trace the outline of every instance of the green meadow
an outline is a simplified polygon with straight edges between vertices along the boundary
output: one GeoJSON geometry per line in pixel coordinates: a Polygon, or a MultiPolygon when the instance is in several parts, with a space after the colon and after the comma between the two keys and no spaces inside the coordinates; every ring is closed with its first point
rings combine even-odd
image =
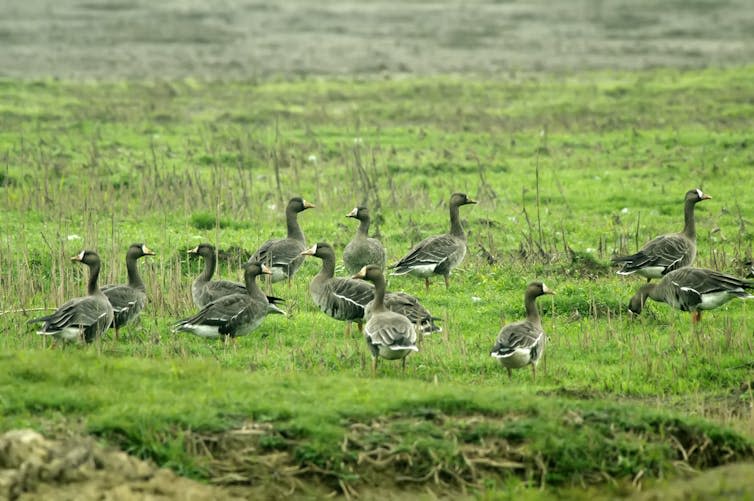
{"type": "Polygon", "coordinates": [[[683,229],[683,193],[697,186],[713,198],[696,206],[698,265],[744,276],[751,272],[754,152],[754,66],[728,69],[670,70],[478,77],[271,80],[263,83],[230,83],[187,80],[146,83],[0,80],[0,431],[27,426],[54,436],[87,434],[193,478],[267,496],[342,494],[474,495],[492,499],[629,495],[677,476],[754,458],[754,321],[747,301],[734,301],[704,315],[700,328],[692,332],[690,315],[654,302],[636,319],[627,314],[628,300],[645,279],[617,276],[609,257],[633,252],[655,235],[683,229]],[[448,196],[458,190],[480,202],[460,209],[469,251],[446,288],[439,277],[426,293],[421,279],[389,276],[388,289],[414,293],[440,321],[444,331],[425,338],[403,374],[398,363],[383,361],[374,377],[364,338],[317,310],[307,289],[321,262],[309,257],[290,285],[276,283],[271,291],[284,299],[288,316],[269,316],[256,331],[232,345],[171,332],[170,325],[194,312],[189,286],[203,265],[185,252],[204,241],[221,250],[217,278],[242,280],[240,266],[265,239],[285,236],[284,207],[288,198],[299,195],[317,206],[298,215],[308,242],[331,242],[339,257],[358,225],[344,216],[357,204],[370,206],[373,232],[383,240],[391,264],[423,237],[448,231],[448,196]],[[86,271],[68,259],[86,247],[103,256],[101,283],[125,283],[124,251],[134,242],[145,242],[157,255],[139,261],[150,301],[139,322],[87,346],[54,344],[25,321],[85,292],[86,271]],[[549,345],[534,382],[528,368],[514,372],[512,381],[488,354],[501,325],[523,318],[523,288],[537,278],[558,293],[538,300],[549,345]]]}

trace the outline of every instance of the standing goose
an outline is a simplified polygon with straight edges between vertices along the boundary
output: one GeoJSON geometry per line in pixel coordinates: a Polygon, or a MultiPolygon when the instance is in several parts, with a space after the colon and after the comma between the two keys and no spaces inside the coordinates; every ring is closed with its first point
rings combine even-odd
{"type": "Polygon", "coordinates": [[[630,300],[629,309],[633,314],[640,314],[645,304],[647,298],[666,303],[672,307],[684,311],[689,311],[692,315],[692,324],[697,324],[701,319],[702,310],[710,310],[718,307],[734,298],[750,299],[754,298],[746,289],[754,289],[754,282],[742,279],[712,270],[690,267],[686,267],[667,273],[657,284],[644,284],[630,300]]]}
{"type": "Polygon", "coordinates": [[[112,323],[114,318],[113,307],[98,286],[98,278],[100,271],[101,262],[97,252],[86,250],[70,259],[87,265],[89,269],[88,295],[72,299],[65,303],[50,315],[29,320],[29,323],[44,322],[44,326],[37,334],[57,337],[66,340],[73,340],[82,339],[88,343],[94,342],[112,323]]]}
{"type": "Polygon", "coordinates": [[[425,279],[425,285],[427,292],[429,289],[429,277],[434,274],[443,275],[446,287],[449,288],[449,275],[452,269],[462,262],[466,252],[466,237],[459,219],[459,206],[478,203],[462,193],[455,193],[451,196],[449,205],[450,217],[450,233],[428,237],[413,247],[408,254],[390,268],[395,270],[394,275],[410,274],[425,279]]]}
{"type": "Polygon", "coordinates": [[[224,335],[226,340],[246,335],[258,327],[269,312],[269,305],[264,295],[256,283],[256,277],[260,274],[271,274],[269,268],[264,264],[257,262],[247,262],[244,266],[245,292],[221,297],[203,307],[196,315],[178,322],[173,326],[173,332],[190,332],[198,336],[208,338],[217,338],[224,335]]]}
{"type": "Polygon", "coordinates": [[[506,368],[510,379],[512,379],[512,369],[521,368],[530,364],[532,368],[533,379],[536,379],[536,367],[545,350],[546,337],[542,327],[539,313],[536,303],[536,298],[545,294],[556,294],[553,290],[549,289],[544,283],[535,281],[528,284],[525,293],[526,320],[521,321],[506,325],[500,330],[495,344],[491,350],[491,356],[499,360],[502,366],[506,368]]]}
{"type": "MultiPolygon", "coordinates": [[[[204,268],[202,272],[194,281],[191,288],[193,303],[200,308],[221,297],[233,294],[246,294],[246,288],[243,284],[225,280],[211,281],[216,269],[216,251],[214,246],[209,243],[202,243],[187,252],[191,255],[200,255],[204,260],[204,268]]],[[[264,295],[260,289],[259,294],[266,297],[270,307],[271,313],[285,313],[275,305],[286,302],[278,297],[264,295]]]]}
{"type": "MultiPolygon", "coordinates": [[[[322,268],[312,281],[310,285],[310,293],[313,301],[323,312],[336,319],[347,321],[346,334],[350,334],[350,323],[355,321],[360,328],[365,318],[369,316],[375,293],[374,287],[370,284],[361,280],[346,278],[334,277],[336,256],[332,246],[325,242],[320,242],[301,253],[305,256],[314,256],[322,259],[322,268]]],[[[442,330],[434,323],[436,319],[421,305],[416,297],[402,292],[386,292],[384,299],[384,305],[390,310],[405,316],[415,324],[423,334],[427,334],[442,330]]]]}
{"type": "Polygon", "coordinates": [[[378,356],[390,360],[401,359],[402,369],[405,373],[405,360],[407,355],[412,352],[418,352],[416,331],[412,322],[405,316],[387,309],[384,302],[386,284],[382,270],[377,265],[369,265],[364,267],[352,277],[371,281],[375,287],[374,299],[370,314],[364,327],[366,341],[372,357],[372,373],[376,373],[378,356]]]}
{"type": "Polygon", "coordinates": [[[374,298],[374,287],[364,281],[347,278],[334,277],[336,259],[334,250],[328,243],[320,242],[300,253],[304,256],[313,256],[322,260],[322,266],[320,271],[311,282],[309,289],[312,300],[323,312],[335,319],[347,321],[346,333],[350,335],[350,323],[356,321],[360,326],[364,318],[364,306],[374,298]]]}
{"type": "Polygon", "coordinates": [[[288,279],[289,287],[291,278],[303,262],[304,257],[299,254],[306,249],[305,237],[298,223],[297,218],[298,213],[316,206],[298,197],[290,199],[286,209],[287,237],[283,239],[274,239],[266,241],[254,254],[249,261],[265,263],[271,269],[271,279],[273,283],[288,279]]]}
{"type": "Polygon", "coordinates": [[[191,289],[193,302],[197,307],[201,308],[213,301],[221,297],[233,294],[246,294],[246,289],[243,284],[224,280],[212,281],[216,268],[216,251],[214,245],[207,243],[203,243],[188,251],[188,254],[201,256],[204,260],[204,267],[202,273],[193,281],[191,289]]]}
{"type": "Polygon", "coordinates": [[[355,274],[364,266],[371,264],[377,265],[384,269],[386,262],[386,255],[385,250],[382,244],[378,239],[369,237],[368,232],[370,224],[370,217],[368,207],[361,206],[354,209],[345,216],[354,218],[360,221],[360,225],[354,238],[346,245],[343,255],[343,260],[347,271],[351,274],[355,274]]]}
{"type": "Polygon", "coordinates": [[[613,257],[611,262],[623,265],[618,273],[624,275],[636,273],[647,278],[648,283],[652,278],[661,278],[668,273],[683,267],[692,265],[696,255],[696,238],[694,208],[697,203],[712,198],[698,189],[692,189],[686,193],[684,207],[684,230],[679,233],[671,233],[658,236],[644,245],[640,251],[633,255],[613,257]]]}
{"type": "Polygon", "coordinates": [[[115,338],[118,339],[120,328],[136,320],[145,306],[147,301],[146,289],[138,271],[136,261],[142,257],[156,255],[144,243],[135,243],[130,246],[126,255],[126,264],[128,280],[128,284],[114,284],[104,285],[101,289],[113,307],[114,317],[112,326],[115,330],[115,338]]]}

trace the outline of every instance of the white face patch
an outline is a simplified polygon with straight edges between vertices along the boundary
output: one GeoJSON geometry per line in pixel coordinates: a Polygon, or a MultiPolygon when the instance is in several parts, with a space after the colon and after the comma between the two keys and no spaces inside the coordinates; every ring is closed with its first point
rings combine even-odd
{"type": "Polygon", "coordinates": [[[700,200],[701,199],[702,199],[704,195],[702,191],[700,189],[696,189],[697,194],[700,200]]]}
{"type": "Polygon", "coordinates": [[[83,261],[85,253],[85,251],[81,251],[78,255],[77,258],[79,261],[83,261]]]}

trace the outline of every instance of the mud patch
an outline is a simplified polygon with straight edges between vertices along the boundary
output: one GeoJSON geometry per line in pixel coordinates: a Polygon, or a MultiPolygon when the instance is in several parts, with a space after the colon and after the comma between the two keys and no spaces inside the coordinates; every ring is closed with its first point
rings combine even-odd
{"type": "Polygon", "coordinates": [[[180,499],[185,500],[214,499],[219,500],[242,499],[232,495],[221,487],[204,485],[178,476],[169,470],[157,467],[116,450],[103,447],[90,438],[68,438],[64,440],[48,440],[37,432],[29,430],[13,430],[0,436],[0,499],[17,500],[44,499],[87,501],[106,499],[129,500],[143,499],[158,500],[180,499]]]}

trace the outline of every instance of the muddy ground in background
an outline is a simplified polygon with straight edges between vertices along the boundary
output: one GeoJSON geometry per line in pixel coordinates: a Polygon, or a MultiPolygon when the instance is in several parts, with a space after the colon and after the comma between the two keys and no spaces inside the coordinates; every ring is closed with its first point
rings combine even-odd
{"type": "Polygon", "coordinates": [[[367,2],[336,0],[241,1],[169,0],[157,2],[149,0],[28,0],[5,3],[0,21],[0,76],[30,78],[50,76],[66,78],[167,78],[193,76],[202,78],[227,79],[314,74],[426,74],[450,72],[498,73],[513,71],[552,71],[609,68],[631,69],[658,66],[691,67],[754,63],[754,10],[750,0],[496,0],[461,1],[381,0],[367,2]]]}

